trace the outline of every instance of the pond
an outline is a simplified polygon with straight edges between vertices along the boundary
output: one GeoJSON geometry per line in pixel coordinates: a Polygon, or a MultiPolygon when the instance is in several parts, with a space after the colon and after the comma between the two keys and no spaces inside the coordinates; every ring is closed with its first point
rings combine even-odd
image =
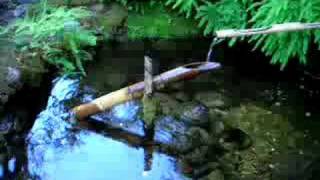
{"type": "MultiPolygon", "coordinates": [[[[88,102],[102,95],[143,79],[143,63],[144,46],[139,41],[130,43],[99,50],[97,54],[97,61],[88,67],[88,77],[82,80],[78,77],[62,76],[54,79],[47,103],[37,116],[31,130],[26,133],[23,143],[6,145],[10,153],[2,158],[0,172],[3,178],[40,179],[128,179],[132,180],[149,179],[155,180],[210,179],[307,179],[316,178],[320,166],[318,152],[319,147],[318,118],[320,114],[318,110],[318,87],[313,85],[318,81],[291,66],[289,71],[280,72],[276,67],[270,67],[267,63],[268,58],[250,51],[244,44],[230,50],[224,45],[214,51],[214,60],[220,61],[223,65],[222,69],[201,76],[191,81],[174,84],[156,94],[162,105],[162,115],[157,119],[152,145],[145,144],[143,119],[141,113],[143,108],[140,101],[132,101],[116,106],[110,110],[87,119],[87,122],[79,127],[70,111],[74,106],[88,102]],[[193,124],[197,120],[201,120],[199,124],[193,124]],[[245,58],[240,63],[239,57],[245,58]],[[288,166],[294,162],[294,167],[288,166]]],[[[158,54],[154,55],[159,62],[159,71],[163,72],[184,63],[204,59],[210,41],[201,39],[170,42],[159,42],[156,46],[158,54]],[[198,46],[193,46],[199,41],[198,46]]]]}

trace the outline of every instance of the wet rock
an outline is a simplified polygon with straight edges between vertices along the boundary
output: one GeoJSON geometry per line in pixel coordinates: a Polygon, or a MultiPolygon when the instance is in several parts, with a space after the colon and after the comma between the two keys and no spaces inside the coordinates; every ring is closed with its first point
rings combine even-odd
{"type": "Polygon", "coordinates": [[[221,170],[218,169],[213,171],[207,176],[207,180],[224,180],[224,178],[225,180],[224,175],[221,170]]]}
{"type": "Polygon", "coordinates": [[[191,149],[192,149],[193,145],[189,138],[189,136],[187,136],[188,127],[182,122],[177,120],[172,117],[168,116],[167,116],[156,122],[155,129],[155,135],[154,139],[168,146],[178,152],[186,152],[191,149]]]}
{"type": "Polygon", "coordinates": [[[10,115],[6,115],[6,117],[2,118],[2,120],[0,122],[0,134],[5,135],[3,134],[8,134],[10,132],[14,130],[14,126],[15,118],[13,115],[9,114],[10,115]]]}
{"type": "Polygon", "coordinates": [[[205,163],[207,160],[206,155],[208,152],[208,148],[209,150],[208,146],[200,146],[200,147],[193,149],[191,152],[187,153],[184,157],[183,155],[183,160],[193,165],[197,165],[205,163]]]}
{"type": "Polygon", "coordinates": [[[27,8],[26,5],[30,2],[24,2],[23,0],[19,0],[22,2],[10,0],[0,0],[0,25],[6,25],[10,23],[16,19],[24,16],[27,8]]]}
{"type": "Polygon", "coordinates": [[[225,126],[223,122],[224,121],[218,120],[210,119],[210,133],[211,133],[216,136],[218,136],[225,130],[225,126]]]}
{"type": "Polygon", "coordinates": [[[177,91],[179,92],[171,93],[169,94],[174,97],[176,99],[182,102],[186,102],[191,100],[191,96],[185,92],[183,91],[177,91]]]}
{"type": "Polygon", "coordinates": [[[204,105],[200,103],[196,102],[187,102],[180,105],[183,107],[183,111],[180,116],[183,121],[189,124],[198,126],[202,126],[208,124],[209,120],[209,108],[204,105]]]}
{"type": "Polygon", "coordinates": [[[210,108],[225,108],[230,106],[231,101],[225,96],[223,94],[212,91],[209,91],[205,92],[199,92],[195,94],[194,99],[199,101],[203,103],[205,105],[210,108]]]}
{"type": "Polygon", "coordinates": [[[164,114],[169,115],[178,116],[178,115],[182,108],[182,105],[175,99],[171,96],[167,94],[163,93],[155,93],[153,97],[158,99],[159,100],[163,115],[164,114]]]}
{"type": "Polygon", "coordinates": [[[6,104],[8,100],[11,95],[15,94],[16,91],[22,87],[22,78],[21,71],[17,62],[15,58],[15,52],[14,43],[8,39],[4,38],[0,40],[1,47],[0,45],[0,51],[1,55],[0,60],[0,105],[6,104]]]}

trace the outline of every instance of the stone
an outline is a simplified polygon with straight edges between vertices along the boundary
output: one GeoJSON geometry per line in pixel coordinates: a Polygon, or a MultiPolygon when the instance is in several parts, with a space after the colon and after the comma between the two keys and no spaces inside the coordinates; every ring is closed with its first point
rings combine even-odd
{"type": "Polygon", "coordinates": [[[207,180],[224,180],[224,175],[221,170],[217,169],[213,171],[207,176],[207,180]]]}
{"type": "Polygon", "coordinates": [[[7,134],[12,131],[14,130],[14,125],[15,119],[14,115],[11,115],[9,114],[7,115],[3,118],[1,119],[0,124],[0,134],[7,134]]]}
{"type": "Polygon", "coordinates": [[[191,99],[190,95],[189,95],[185,92],[182,90],[183,91],[173,92],[175,93],[170,93],[171,97],[172,96],[179,101],[184,102],[190,101],[191,99]]]}
{"type": "Polygon", "coordinates": [[[194,97],[194,99],[199,101],[203,103],[205,105],[210,108],[225,108],[230,106],[231,105],[231,101],[225,96],[223,94],[211,91],[205,91],[203,92],[197,92],[194,97]]]}
{"type": "Polygon", "coordinates": [[[180,115],[181,120],[189,124],[199,126],[203,126],[209,123],[209,111],[208,107],[200,103],[196,102],[188,102],[186,103],[181,104],[182,109],[181,116],[180,115]]]}

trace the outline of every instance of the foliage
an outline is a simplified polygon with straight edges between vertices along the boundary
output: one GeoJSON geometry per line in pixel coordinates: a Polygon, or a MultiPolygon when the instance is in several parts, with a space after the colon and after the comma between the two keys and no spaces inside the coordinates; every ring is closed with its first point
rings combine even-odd
{"type": "Polygon", "coordinates": [[[150,8],[154,8],[157,4],[161,3],[161,1],[153,0],[120,0],[104,0],[103,2],[105,3],[114,2],[114,1],[119,3],[123,5],[124,6],[126,6],[129,11],[137,12],[143,14],[145,13],[146,9],[150,8]]]}
{"type": "Polygon", "coordinates": [[[240,3],[235,0],[223,0],[215,4],[208,2],[204,5],[200,6],[200,7],[197,14],[195,18],[200,20],[199,21],[199,27],[204,27],[204,34],[206,35],[210,34],[214,34],[214,32],[220,29],[229,28],[244,28],[246,25],[246,12],[244,8],[240,3]]]}
{"type": "MultiPolygon", "coordinates": [[[[214,32],[218,30],[232,28],[238,29],[247,28],[255,28],[268,27],[274,24],[289,22],[317,22],[320,18],[320,1],[316,0],[230,0],[160,0],[156,3],[162,3],[189,19],[191,18],[198,21],[198,25],[203,31],[204,35],[214,35],[214,32]]],[[[285,67],[290,59],[298,58],[303,65],[307,62],[307,56],[309,45],[313,39],[320,46],[320,31],[307,31],[303,32],[298,32],[282,33],[270,35],[255,36],[247,40],[255,45],[253,49],[261,48],[261,51],[267,55],[272,56],[271,60],[271,64],[280,63],[282,68],[285,67]]],[[[124,4],[129,5],[137,4],[138,2],[134,0],[130,1],[126,0],[124,4]]],[[[151,0],[145,2],[151,2],[151,0]]]]}
{"type": "MultiPolygon", "coordinates": [[[[259,8],[257,12],[252,19],[254,23],[253,27],[267,27],[273,24],[289,22],[310,22],[318,20],[320,18],[319,3],[319,2],[312,0],[284,0],[280,1],[276,0],[269,0],[259,8]]],[[[252,37],[250,41],[255,41],[255,47],[261,47],[262,51],[267,55],[272,55],[272,59],[271,63],[280,63],[283,69],[287,64],[289,59],[294,57],[298,57],[301,63],[305,64],[307,60],[306,61],[306,56],[312,36],[312,34],[309,30],[305,32],[300,32],[282,33],[271,35],[264,35],[252,37]]]]}
{"type": "Polygon", "coordinates": [[[164,5],[160,5],[155,9],[149,9],[151,8],[145,10],[145,15],[141,15],[140,13],[136,12],[131,12],[128,18],[128,36],[130,39],[151,38],[165,38],[163,39],[172,38],[179,38],[197,34],[201,33],[197,27],[197,25],[194,21],[188,20],[183,17],[181,17],[176,14],[172,12],[166,12],[164,5]]]}
{"type": "Polygon", "coordinates": [[[167,0],[166,3],[166,5],[172,5],[172,9],[175,9],[179,7],[179,13],[185,13],[187,18],[189,18],[191,16],[192,12],[198,8],[199,0],[167,0]]]}
{"type": "Polygon", "coordinates": [[[80,25],[80,21],[91,16],[91,12],[81,7],[71,8],[63,7],[63,6],[55,8],[47,6],[47,2],[42,0],[39,10],[36,10],[28,15],[22,20],[17,21],[8,28],[14,32],[13,36],[19,50],[23,52],[33,52],[42,56],[44,60],[62,69],[64,73],[72,73],[78,71],[85,75],[82,63],[87,60],[91,59],[89,53],[82,48],[88,46],[96,46],[96,37],[93,32],[84,28],[80,25]]]}

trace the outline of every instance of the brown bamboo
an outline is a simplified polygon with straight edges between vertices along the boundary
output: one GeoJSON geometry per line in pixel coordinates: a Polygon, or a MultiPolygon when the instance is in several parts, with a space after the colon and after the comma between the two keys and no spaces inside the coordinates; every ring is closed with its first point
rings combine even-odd
{"type": "MultiPolygon", "coordinates": [[[[74,108],[73,110],[78,120],[79,119],[83,119],[87,117],[104,111],[114,106],[115,105],[123,103],[127,101],[143,97],[145,86],[145,82],[140,82],[110,93],[100,97],[87,104],[83,104],[74,108]]],[[[163,73],[157,76],[153,79],[154,89],[160,89],[169,83],[184,80],[192,79],[203,73],[209,72],[220,67],[220,63],[210,62],[201,62],[195,63],[185,65],[163,73]]]]}

